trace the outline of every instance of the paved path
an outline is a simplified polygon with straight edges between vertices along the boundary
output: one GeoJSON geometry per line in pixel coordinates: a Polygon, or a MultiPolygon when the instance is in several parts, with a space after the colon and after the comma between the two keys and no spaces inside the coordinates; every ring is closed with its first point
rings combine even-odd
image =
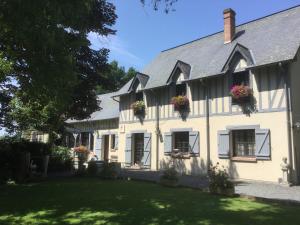
{"type": "MultiPolygon", "coordinates": [[[[121,176],[125,178],[129,178],[138,180],[142,180],[154,182],[158,182],[160,177],[162,173],[161,171],[157,172],[157,171],[137,170],[127,169],[123,169],[121,175],[121,176]]],[[[203,189],[208,187],[208,180],[204,177],[202,178],[198,176],[194,176],[182,175],[184,176],[180,176],[179,183],[179,185],[188,187],[195,188],[203,189]]]]}
{"type": "MultiPolygon", "coordinates": [[[[286,187],[280,185],[275,183],[260,182],[250,181],[238,181],[235,188],[236,194],[256,197],[269,199],[282,200],[296,202],[300,203],[300,186],[286,187]]],[[[158,182],[160,176],[162,172],[142,170],[123,169],[121,175],[125,178],[131,177],[131,179],[144,180],[154,182],[158,182]]],[[[183,175],[185,176],[180,176],[179,185],[194,188],[207,189],[208,185],[208,180],[204,177],[183,175]]]]}
{"type": "Polygon", "coordinates": [[[252,181],[250,182],[246,181],[242,181],[244,182],[238,182],[237,186],[235,188],[237,194],[252,196],[263,198],[281,200],[286,200],[290,201],[299,202],[300,204],[300,186],[285,187],[275,183],[256,182],[252,181]]]}

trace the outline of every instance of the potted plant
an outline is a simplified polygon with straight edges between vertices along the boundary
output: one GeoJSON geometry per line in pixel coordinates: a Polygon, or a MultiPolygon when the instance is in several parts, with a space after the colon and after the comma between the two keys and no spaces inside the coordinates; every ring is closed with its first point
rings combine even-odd
{"type": "Polygon", "coordinates": [[[144,115],[145,111],[145,105],[144,101],[137,101],[131,104],[131,108],[133,109],[134,115],[139,116],[144,115]]]}
{"type": "Polygon", "coordinates": [[[178,173],[174,167],[170,167],[163,171],[163,175],[160,178],[160,182],[163,186],[174,187],[178,186],[178,184],[179,178],[178,173]]]}
{"type": "Polygon", "coordinates": [[[179,111],[179,112],[188,110],[189,106],[189,101],[187,97],[188,96],[178,95],[180,96],[176,96],[171,99],[171,104],[175,105],[174,106],[175,111],[179,111]]]}
{"type": "Polygon", "coordinates": [[[210,166],[209,173],[208,171],[209,185],[209,191],[214,194],[220,194],[229,196],[233,196],[235,191],[233,182],[230,181],[228,172],[227,171],[224,167],[224,166],[221,168],[219,168],[219,163],[218,163],[214,166],[210,166]]]}
{"type": "Polygon", "coordinates": [[[242,84],[240,85],[235,85],[231,88],[230,93],[230,97],[231,95],[235,102],[242,103],[248,101],[253,92],[251,88],[249,86],[242,84]]]}

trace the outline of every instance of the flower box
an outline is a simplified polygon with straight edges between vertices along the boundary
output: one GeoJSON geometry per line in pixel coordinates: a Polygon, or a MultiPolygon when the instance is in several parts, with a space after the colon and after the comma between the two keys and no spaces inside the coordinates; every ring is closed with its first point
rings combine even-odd
{"type": "Polygon", "coordinates": [[[175,105],[174,106],[175,111],[184,111],[188,110],[189,106],[189,101],[187,97],[188,96],[184,96],[181,95],[174,97],[171,99],[171,104],[175,105]]]}
{"type": "Polygon", "coordinates": [[[144,115],[145,111],[145,105],[144,101],[137,101],[131,104],[131,108],[133,109],[134,115],[141,116],[139,115],[144,115]]]}
{"type": "Polygon", "coordinates": [[[252,89],[248,86],[241,84],[243,85],[236,85],[231,88],[230,93],[230,97],[231,95],[234,101],[234,102],[241,103],[249,101],[253,93],[252,89]]]}

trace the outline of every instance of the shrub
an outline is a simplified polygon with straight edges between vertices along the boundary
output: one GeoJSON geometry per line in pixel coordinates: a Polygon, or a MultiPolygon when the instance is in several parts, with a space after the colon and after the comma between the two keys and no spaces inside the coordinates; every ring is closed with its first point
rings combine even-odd
{"type": "Polygon", "coordinates": [[[104,179],[117,179],[118,177],[119,170],[120,168],[120,164],[118,163],[104,163],[102,170],[100,173],[100,177],[104,179]]]}
{"type": "Polygon", "coordinates": [[[216,166],[211,165],[208,173],[209,183],[209,188],[211,192],[217,193],[218,191],[218,189],[223,190],[229,189],[234,187],[233,183],[229,180],[229,175],[227,171],[224,167],[224,166],[221,168],[219,168],[219,163],[217,163],[216,166]]]}
{"type": "Polygon", "coordinates": [[[87,171],[88,175],[92,176],[96,176],[98,172],[98,167],[96,161],[90,161],[88,164],[88,166],[87,171]]]}
{"type": "Polygon", "coordinates": [[[10,179],[20,182],[24,181],[29,175],[29,169],[28,171],[30,160],[31,158],[38,167],[38,171],[42,169],[43,161],[43,156],[49,155],[50,151],[50,145],[43,143],[31,142],[18,138],[7,137],[0,140],[0,179],[3,183],[10,179]],[[28,157],[30,152],[30,158],[28,157]]]}
{"type": "Polygon", "coordinates": [[[51,153],[49,162],[48,171],[51,172],[60,172],[69,171],[73,169],[73,158],[71,150],[69,148],[61,146],[53,146],[51,149],[51,153]]]}
{"type": "Polygon", "coordinates": [[[160,177],[163,179],[173,181],[178,181],[179,179],[179,175],[178,173],[174,167],[169,167],[171,168],[166,169],[163,171],[163,175],[160,177]]]}

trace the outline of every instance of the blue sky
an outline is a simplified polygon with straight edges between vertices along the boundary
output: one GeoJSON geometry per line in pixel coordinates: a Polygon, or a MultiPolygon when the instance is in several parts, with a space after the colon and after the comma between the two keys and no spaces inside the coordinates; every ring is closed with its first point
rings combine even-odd
{"type": "Polygon", "coordinates": [[[253,0],[249,1],[239,0],[178,0],[174,7],[176,11],[165,14],[163,11],[164,7],[161,4],[160,11],[153,11],[150,5],[151,0],[145,0],[149,3],[144,7],[141,5],[140,0],[109,0],[116,6],[118,18],[115,27],[117,34],[106,38],[97,37],[95,34],[89,35],[92,42],[92,47],[97,49],[103,45],[111,49],[110,60],[117,60],[120,64],[126,68],[132,66],[140,70],[156,56],[161,51],[178,45],[219,31],[223,29],[223,10],[230,7],[236,11],[236,23],[241,24],[257,18],[295,6],[300,4],[300,0],[253,0]]]}

